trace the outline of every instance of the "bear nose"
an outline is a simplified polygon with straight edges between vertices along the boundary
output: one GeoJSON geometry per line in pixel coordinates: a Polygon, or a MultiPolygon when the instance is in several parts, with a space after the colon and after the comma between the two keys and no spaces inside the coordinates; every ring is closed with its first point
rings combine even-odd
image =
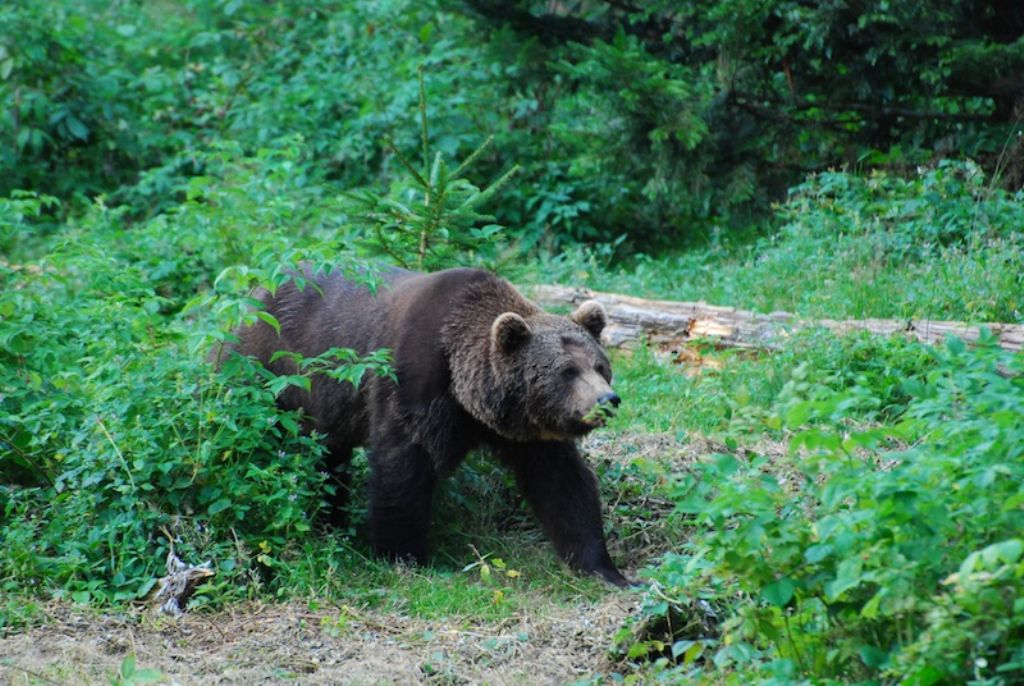
{"type": "Polygon", "coordinates": [[[620,405],[621,399],[615,392],[611,392],[603,395],[598,398],[597,401],[598,404],[609,404],[616,408],[620,405]]]}

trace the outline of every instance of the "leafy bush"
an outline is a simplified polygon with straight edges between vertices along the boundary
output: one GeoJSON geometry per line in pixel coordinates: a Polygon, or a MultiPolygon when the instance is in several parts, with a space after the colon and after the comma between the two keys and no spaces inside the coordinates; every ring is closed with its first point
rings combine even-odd
{"type": "Polygon", "coordinates": [[[0,80],[5,81],[1,96],[0,136],[13,144],[0,148],[0,165],[3,169],[0,194],[6,196],[12,190],[29,188],[66,198],[76,194],[92,196],[134,181],[137,170],[161,163],[194,140],[195,129],[187,125],[175,130],[168,122],[181,121],[178,112],[190,110],[188,84],[176,83],[175,73],[188,49],[191,29],[188,11],[166,12],[128,3],[111,3],[94,1],[39,3],[17,0],[0,8],[0,80]]]}
{"type": "Polygon", "coordinates": [[[970,683],[1011,683],[1019,681],[1024,671],[1024,643],[1021,638],[1024,627],[1024,564],[1021,559],[1024,542],[1018,538],[1011,538],[990,545],[967,556],[959,569],[941,582],[950,590],[935,597],[934,606],[927,614],[925,628],[914,641],[897,655],[887,674],[910,684],[929,684],[971,680],[970,683]]]}
{"type": "MultiPolygon", "coordinates": [[[[792,439],[790,456],[780,464],[758,454],[745,461],[727,453],[714,457],[681,478],[674,496],[679,514],[692,518],[699,529],[682,554],[667,556],[653,577],[668,598],[691,596],[695,590],[729,608],[720,625],[721,637],[699,637],[712,652],[705,662],[681,668],[698,671],[727,665],[793,676],[863,678],[888,672],[916,683],[990,678],[1009,679],[1019,669],[1019,625],[1004,605],[994,615],[983,614],[997,603],[1017,603],[1020,544],[1012,541],[1024,524],[1019,505],[1024,449],[1024,369],[1021,357],[1004,353],[990,341],[974,351],[953,339],[945,350],[935,353],[935,367],[902,383],[908,399],[902,420],[893,426],[862,426],[861,395],[874,395],[870,380],[857,376],[853,387],[831,393],[829,418],[844,428],[807,428],[792,439]],[[948,622],[957,610],[978,618],[954,631],[948,622]],[[963,656],[940,669],[927,658],[943,652],[963,656]],[[937,592],[945,578],[955,587],[952,593],[937,592]],[[995,572],[1010,585],[989,582],[995,572]]],[[[807,409],[790,403],[786,414],[794,429],[808,417],[807,409]]],[[[664,602],[649,605],[647,613],[665,613],[664,602]]],[[[806,401],[820,409],[824,400],[806,401]]]]}
{"type": "MultiPolygon", "coordinates": [[[[166,553],[165,529],[189,555],[219,557],[226,573],[261,539],[279,550],[293,535],[308,532],[319,503],[323,477],[315,467],[320,448],[314,439],[300,435],[297,418],[275,410],[273,393],[259,386],[239,385],[237,367],[216,372],[196,359],[197,351],[210,346],[216,329],[214,322],[167,317],[162,313],[174,303],[159,292],[159,278],[143,258],[129,259],[108,248],[127,238],[113,215],[100,209],[63,237],[67,240],[27,275],[8,266],[2,269],[0,344],[2,404],[0,442],[9,457],[0,465],[5,485],[0,491],[6,545],[0,559],[6,591],[24,590],[26,584],[78,599],[130,599],[147,590],[166,553]]],[[[154,244],[155,234],[134,236],[136,250],[154,244]]]]}
{"type": "Polygon", "coordinates": [[[601,2],[545,14],[529,3],[509,2],[248,3],[188,0],[166,7],[94,0],[35,3],[18,0],[0,9],[0,137],[11,143],[0,148],[0,196],[24,187],[61,198],[68,212],[103,194],[111,206],[128,205],[130,218],[152,217],[185,197],[189,177],[206,174],[202,152],[228,140],[249,154],[281,138],[302,135],[310,152],[302,165],[307,182],[346,191],[387,187],[406,171],[399,158],[413,159],[422,145],[417,131],[405,125],[419,100],[415,73],[423,68],[436,122],[430,143],[447,158],[466,158],[487,134],[495,142],[476,163],[483,177],[494,178],[517,162],[522,166],[521,182],[505,194],[494,215],[530,248],[558,249],[573,242],[624,242],[633,249],[663,250],[700,235],[745,229],[805,173],[847,163],[903,170],[956,150],[983,160],[989,172],[1018,185],[1024,169],[1012,132],[1013,77],[1021,63],[1015,41],[998,27],[1019,25],[1020,17],[1000,7],[977,14],[966,1],[940,11],[901,1],[872,13],[761,2],[706,0],[681,9],[661,3],[642,9],[601,2]],[[392,155],[383,140],[390,137],[401,155],[392,155]]]}

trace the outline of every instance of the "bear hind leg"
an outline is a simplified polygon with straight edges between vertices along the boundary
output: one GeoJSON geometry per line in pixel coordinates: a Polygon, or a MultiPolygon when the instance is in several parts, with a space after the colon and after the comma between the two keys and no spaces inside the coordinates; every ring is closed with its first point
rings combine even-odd
{"type": "Polygon", "coordinates": [[[348,524],[348,505],[351,491],[352,475],[350,462],[352,458],[353,448],[352,444],[328,441],[327,450],[323,458],[323,465],[326,469],[327,477],[327,482],[330,488],[327,498],[328,507],[327,512],[327,522],[334,528],[345,528],[348,524]]]}
{"type": "Polygon", "coordinates": [[[436,472],[428,454],[421,446],[411,445],[396,451],[371,455],[371,475],[369,513],[370,538],[375,552],[389,559],[410,561],[423,565],[427,558],[427,540],[429,529],[433,491],[436,483],[436,472]]]}

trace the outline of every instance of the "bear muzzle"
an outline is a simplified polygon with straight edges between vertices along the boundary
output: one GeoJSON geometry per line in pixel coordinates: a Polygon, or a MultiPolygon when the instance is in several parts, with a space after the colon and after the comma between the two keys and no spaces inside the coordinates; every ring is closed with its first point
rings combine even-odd
{"type": "Polygon", "coordinates": [[[621,398],[614,391],[610,391],[598,397],[594,405],[580,418],[580,423],[589,430],[603,426],[612,418],[621,402],[621,398]]]}

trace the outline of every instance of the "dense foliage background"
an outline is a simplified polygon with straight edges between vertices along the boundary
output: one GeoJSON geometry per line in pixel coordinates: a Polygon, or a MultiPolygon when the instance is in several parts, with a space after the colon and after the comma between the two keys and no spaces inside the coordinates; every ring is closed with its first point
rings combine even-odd
{"type": "Polygon", "coordinates": [[[5,38],[0,47],[2,192],[27,188],[83,203],[102,192],[112,205],[128,205],[134,215],[150,215],[180,200],[187,178],[205,172],[198,155],[218,141],[231,140],[250,150],[284,137],[301,135],[308,158],[302,168],[309,181],[342,190],[387,183],[400,168],[382,140],[389,135],[407,156],[418,149],[416,69],[425,67],[437,149],[450,156],[466,156],[487,134],[495,137],[480,173],[521,165],[522,174],[494,211],[523,243],[626,239],[635,249],[663,249],[708,231],[740,229],[807,174],[837,166],[905,171],[943,156],[970,156],[1009,188],[1024,181],[1024,151],[1019,134],[1024,67],[1024,10],[1016,2],[797,2],[750,0],[645,3],[642,7],[625,2],[437,2],[316,3],[12,1],[0,9],[5,38]]]}
{"type": "MultiPolygon", "coordinates": [[[[204,361],[238,323],[253,320],[251,287],[279,285],[300,260],[372,278],[376,260],[429,269],[461,264],[489,265],[522,282],[542,280],[816,317],[917,317],[1024,323],[1024,7],[1015,2],[708,0],[686,2],[453,0],[352,2],[9,0],[0,7],[0,540],[0,630],[31,621],[34,597],[110,605],[142,597],[151,589],[171,546],[190,560],[214,558],[220,573],[197,600],[215,606],[258,595],[325,597],[358,605],[384,602],[369,587],[393,587],[400,611],[498,613],[517,602],[511,575],[497,593],[490,579],[438,574],[410,591],[388,566],[365,560],[358,497],[350,531],[322,532],[316,517],[325,491],[339,486],[316,468],[321,446],[273,403],[286,384],[308,385],[308,376],[269,379],[239,359],[217,371],[204,361]]],[[[718,447],[696,463],[598,460],[616,549],[650,584],[643,605],[613,648],[620,679],[800,682],[1017,683],[1024,673],[1024,366],[989,340],[973,350],[954,340],[938,351],[909,343],[810,334],[763,358],[727,354],[693,378],[644,351],[615,359],[623,397],[646,399],[621,414],[609,432],[712,437],[718,447]]],[[[463,556],[496,519],[528,518],[508,497],[502,476],[477,463],[446,494],[458,512],[439,545],[457,569],[483,570],[485,558],[463,556]]],[[[343,355],[308,365],[356,382],[364,374],[387,373],[387,357],[343,355]]],[[[554,563],[526,552],[525,575],[554,563]]],[[[499,552],[508,560],[525,554],[515,540],[499,552]]]]}

